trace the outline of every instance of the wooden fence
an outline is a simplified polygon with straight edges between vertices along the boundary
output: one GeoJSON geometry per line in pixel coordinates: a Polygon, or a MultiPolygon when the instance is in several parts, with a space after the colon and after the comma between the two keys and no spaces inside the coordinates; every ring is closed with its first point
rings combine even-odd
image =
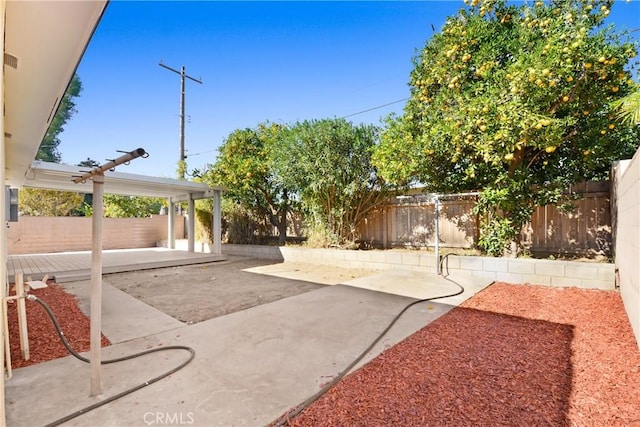
{"type": "MultiPolygon", "coordinates": [[[[574,202],[575,209],[570,212],[562,212],[555,204],[536,208],[529,223],[524,226],[521,236],[523,244],[530,252],[538,254],[611,254],[611,221],[609,197],[609,181],[584,183],[570,189],[582,197],[574,202]]],[[[428,194],[393,198],[381,209],[368,217],[358,230],[362,241],[374,247],[384,248],[397,247],[432,247],[435,243],[434,216],[434,204],[428,194]]],[[[477,246],[479,231],[479,221],[473,211],[476,201],[474,196],[440,199],[439,232],[441,246],[451,248],[473,248],[477,246]]]]}
{"type": "Polygon", "coordinates": [[[591,254],[612,255],[612,227],[610,201],[610,185],[609,181],[583,183],[571,189],[583,197],[572,204],[577,208],[569,212],[563,212],[554,205],[549,205],[536,208],[532,216],[531,222],[523,226],[522,239],[531,252],[542,254],[591,254]]]}

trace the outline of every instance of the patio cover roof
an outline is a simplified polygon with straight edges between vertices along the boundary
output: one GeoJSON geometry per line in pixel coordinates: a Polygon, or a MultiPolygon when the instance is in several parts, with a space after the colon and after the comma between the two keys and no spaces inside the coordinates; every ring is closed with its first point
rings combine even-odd
{"type": "Polygon", "coordinates": [[[20,187],[26,171],[36,156],[40,144],[88,43],[106,7],[106,0],[65,2],[57,1],[6,1],[4,59],[4,140],[6,185],[20,187]]]}
{"type": "MultiPolygon", "coordinates": [[[[223,187],[210,187],[206,184],[166,178],[155,177],[119,172],[111,172],[107,171],[104,175],[104,193],[137,196],[163,197],[170,198],[174,201],[211,197],[213,191],[222,191],[223,187]]],[[[88,193],[94,192],[91,180],[82,183],[74,184],[71,177],[81,175],[92,168],[39,161],[34,161],[28,169],[22,187],[55,190],[61,190],[88,193]]]]}

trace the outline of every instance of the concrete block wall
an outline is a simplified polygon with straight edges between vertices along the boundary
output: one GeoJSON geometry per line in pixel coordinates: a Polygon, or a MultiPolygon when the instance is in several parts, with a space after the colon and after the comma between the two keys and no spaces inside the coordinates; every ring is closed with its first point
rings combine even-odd
{"type": "Polygon", "coordinates": [[[620,293],[639,347],[640,349],[640,149],[635,154],[631,162],[621,165],[622,167],[613,172],[618,176],[613,180],[617,188],[615,189],[617,210],[615,261],[618,270],[620,293]]]}
{"type": "MultiPolygon", "coordinates": [[[[22,254],[45,253],[92,250],[92,217],[42,217],[20,216],[18,222],[9,222],[7,233],[7,250],[9,255],[22,254]]],[[[147,218],[103,218],[103,249],[120,249],[154,247],[157,241],[167,238],[168,229],[167,216],[154,216],[147,218]]],[[[178,217],[175,221],[175,237],[184,237],[184,221],[178,217]]]]}
{"type": "MultiPolygon", "coordinates": [[[[570,286],[599,289],[615,289],[615,268],[613,264],[607,263],[549,260],[500,258],[469,256],[447,256],[442,265],[453,275],[479,276],[491,280],[515,283],[528,283],[562,287],[570,286]]],[[[436,257],[431,253],[417,251],[395,250],[381,250],[359,251],[324,249],[316,249],[300,247],[283,247],[224,244],[222,250],[224,254],[256,257],[281,261],[299,262],[335,265],[339,267],[378,270],[401,269],[436,273],[436,257]]]]}

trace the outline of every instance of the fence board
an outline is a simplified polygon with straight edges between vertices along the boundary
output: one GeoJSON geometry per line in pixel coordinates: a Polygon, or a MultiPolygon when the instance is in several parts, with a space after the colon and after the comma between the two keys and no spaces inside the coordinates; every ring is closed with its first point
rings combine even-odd
{"type": "MultiPolygon", "coordinates": [[[[410,198],[396,198],[385,205],[383,209],[377,210],[366,218],[359,230],[362,241],[373,247],[401,247],[405,246],[420,247],[427,247],[435,245],[434,215],[434,202],[410,198]],[[384,222],[388,222],[388,226],[384,227],[384,222]]],[[[439,221],[439,242],[444,247],[471,248],[476,244],[477,226],[477,218],[472,212],[475,202],[469,199],[441,202],[439,221]]]]}
{"type": "MultiPolygon", "coordinates": [[[[582,194],[582,198],[573,202],[575,210],[568,212],[563,212],[555,205],[536,207],[529,223],[524,226],[521,235],[522,243],[530,252],[538,254],[595,254],[610,255],[612,243],[610,205],[608,181],[602,182],[591,182],[575,186],[570,190],[582,194]]],[[[434,204],[423,196],[395,198],[367,217],[358,231],[362,241],[373,247],[432,247],[435,243],[434,216],[434,204]]],[[[476,248],[479,231],[478,218],[472,212],[475,205],[475,198],[457,198],[452,200],[440,200],[439,242],[442,247],[457,248],[476,248]]]]}
{"type": "Polygon", "coordinates": [[[599,192],[586,194],[584,198],[573,202],[577,209],[568,213],[561,212],[554,204],[536,208],[532,217],[531,223],[527,225],[522,237],[524,245],[535,253],[555,253],[582,254],[595,253],[605,255],[611,255],[611,227],[610,202],[608,193],[599,192]]]}

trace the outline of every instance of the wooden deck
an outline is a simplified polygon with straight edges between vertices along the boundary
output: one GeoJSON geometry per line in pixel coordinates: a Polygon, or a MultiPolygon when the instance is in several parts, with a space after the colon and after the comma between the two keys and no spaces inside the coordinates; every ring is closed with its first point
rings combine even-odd
{"type": "MultiPolygon", "coordinates": [[[[22,271],[25,277],[30,276],[34,280],[40,280],[45,274],[59,282],[89,279],[91,274],[91,251],[17,255],[9,255],[7,262],[9,281],[13,282],[15,273],[22,271]]],[[[226,260],[227,256],[207,253],[190,252],[160,248],[142,248],[144,249],[104,250],[102,254],[103,274],[166,267],[214,262],[226,260]]]]}

